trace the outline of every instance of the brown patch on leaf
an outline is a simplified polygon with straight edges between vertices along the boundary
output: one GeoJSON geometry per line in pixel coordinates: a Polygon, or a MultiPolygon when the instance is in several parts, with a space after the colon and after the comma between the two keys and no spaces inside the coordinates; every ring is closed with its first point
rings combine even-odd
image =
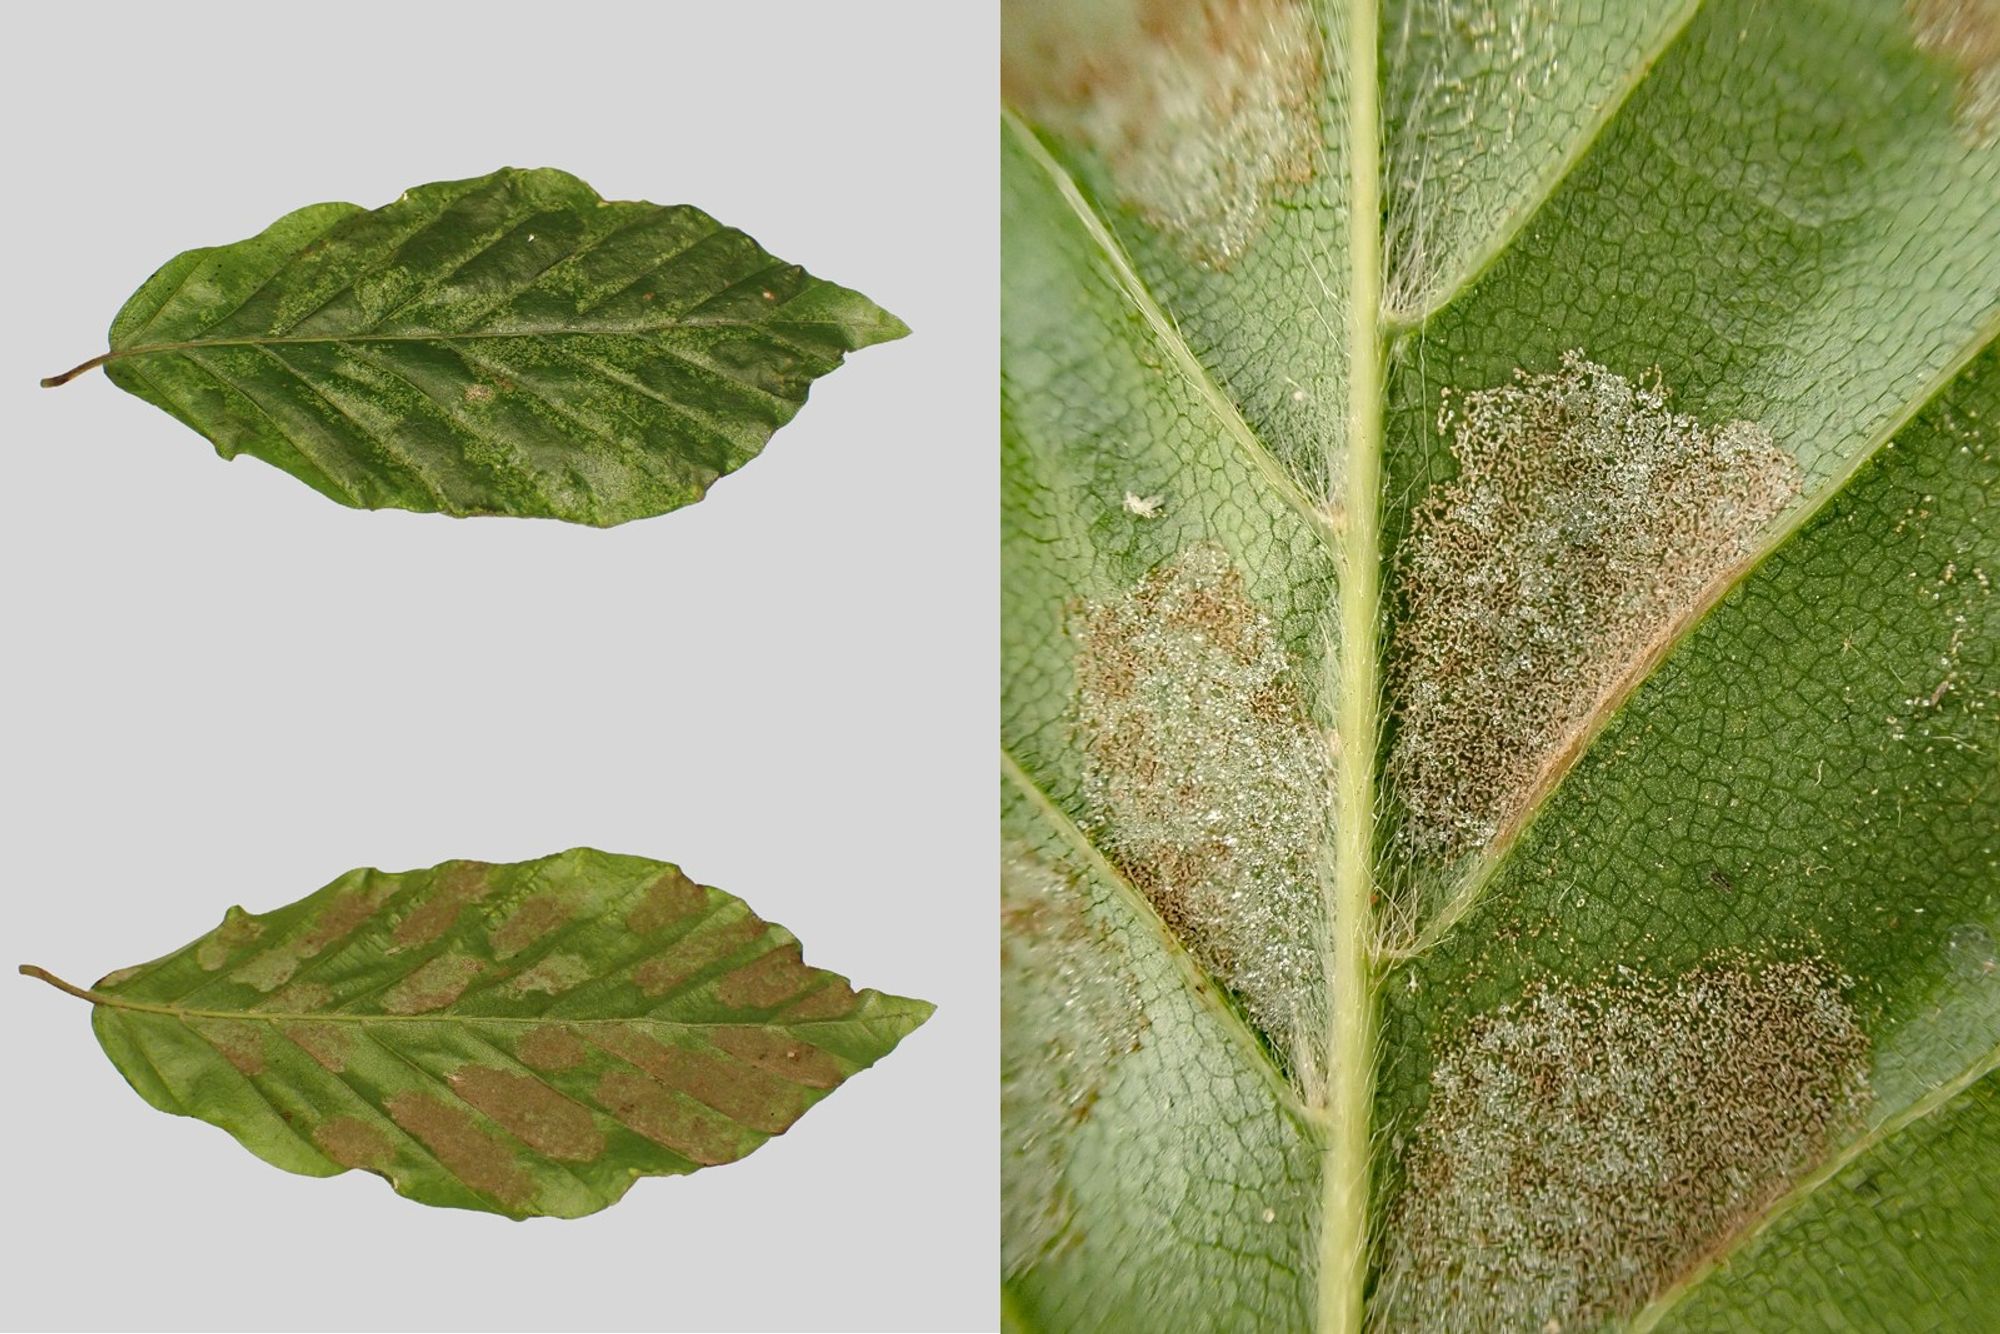
{"type": "Polygon", "coordinates": [[[1084,748],[1083,795],[1101,845],[1205,968],[1238,993],[1256,1024],[1289,1054],[1310,1050],[1318,1040],[1324,984],[1320,851],[1329,831],[1330,756],[1326,741],[1309,716],[1300,677],[1270,616],[1251,600],[1242,573],[1226,549],[1201,543],[1152,571],[1126,594],[1073,609],[1076,733],[1084,748]]]}
{"type": "Polygon", "coordinates": [[[1960,131],[1973,146],[1987,147],[2000,140],[2000,0],[1909,0],[1908,8],[1918,49],[1953,65],[1959,77],[1956,117],[1960,131]]]}
{"type": "Polygon", "coordinates": [[[332,1002],[332,991],[327,985],[311,981],[296,981],[286,985],[257,1003],[256,1010],[282,1013],[305,1013],[323,1010],[332,1002]]]}
{"type": "Polygon", "coordinates": [[[601,1107],[638,1133],[696,1163],[710,1165],[734,1161],[748,1151],[743,1131],[724,1117],[636,1071],[613,1070],[600,1079],[595,1096],[601,1107]]]}
{"type": "Polygon", "coordinates": [[[314,1127],[311,1137],[315,1145],[330,1159],[341,1166],[379,1172],[385,1170],[394,1160],[394,1150],[388,1138],[375,1126],[352,1116],[338,1115],[314,1127]]]}
{"type": "Polygon", "coordinates": [[[1088,7],[1009,0],[1003,7],[1003,94],[1023,114],[1064,137],[1088,145],[1107,166],[1119,197],[1199,263],[1224,268],[1253,244],[1274,197],[1314,179],[1321,145],[1322,52],[1311,8],[1298,0],[1118,0],[1088,7]]]}
{"type": "Polygon", "coordinates": [[[264,926],[249,915],[239,906],[233,906],[227,910],[221,925],[198,945],[196,952],[197,965],[205,971],[217,971],[223,967],[234,952],[246,945],[253,943],[263,934],[264,926]]]}
{"type": "Polygon", "coordinates": [[[488,936],[496,957],[505,959],[521,951],[550,933],[570,918],[570,908],[561,896],[549,892],[531,896],[503,921],[489,931],[488,936]]]}
{"type": "Polygon", "coordinates": [[[1840,992],[1847,980],[1831,978],[1815,960],[1764,964],[1733,954],[1672,979],[1658,981],[1623,970],[1617,980],[1585,985],[1553,983],[1470,1023],[1430,1072],[1430,1100],[1403,1157],[1404,1181],[1385,1235],[1382,1324],[1387,1330],[1597,1328],[1631,1314],[1726,1244],[1864,1123],[1869,1103],[1869,1041],[1840,992]]]}
{"type": "Polygon", "coordinates": [[[484,1066],[463,1066],[449,1075],[449,1082],[457,1095],[545,1156],[561,1160],[587,1161],[600,1155],[606,1145],[588,1109],[532,1077],[484,1066]]]}
{"type": "Polygon", "coordinates": [[[341,1073],[345,1070],[346,1058],[351,1048],[351,1036],[337,1024],[312,1022],[301,1022],[287,1025],[283,1030],[285,1036],[308,1053],[317,1063],[330,1072],[341,1073]]]}
{"type": "Polygon", "coordinates": [[[1674,640],[1694,612],[1755,552],[1759,537],[1800,491],[1799,467],[1763,427],[1746,420],[1711,426],[1671,409],[1657,373],[1634,382],[1571,350],[1553,373],[1516,372],[1514,383],[1445,398],[1437,426],[1451,438],[1460,473],[1421,502],[1399,560],[1398,583],[1403,610],[1389,663],[1397,727],[1386,776],[1407,814],[1399,836],[1419,856],[1444,861],[1481,849],[1513,828],[1635,672],[1674,640]]]}
{"type": "Polygon", "coordinates": [[[841,1066],[831,1054],[782,1031],[745,1026],[716,1028],[709,1036],[717,1047],[740,1060],[773,1073],[788,1081],[823,1089],[835,1087],[844,1078],[841,1066]]]}
{"type": "Polygon", "coordinates": [[[800,944],[791,942],[725,975],[717,982],[715,994],[722,1003],[733,1008],[763,1009],[772,1007],[792,998],[816,980],[818,971],[803,965],[800,944]]]}
{"type": "Polygon", "coordinates": [[[859,997],[846,980],[830,974],[826,983],[782,1010],[781,1017],[786,1020],[812,1020],[842,1018],[852,1014],[859,1002],[859,997]]]}
{"type": "Polygon", "coordinates": [[[269,993],[289,982],[303,962],[316,957],[333,945],[344,940],[371,919],[381,904],[395,891],[395,880],[371,872],[360,887],[351,887],[337,894],[296,938],[258,953],[233,972],[233,979],[269,993]]]}
{"type": "Polygon", "coordinates": [[[739,1122],[773,1135],[791,1125],[806,1110],[807,1100],[800,1086],[706,1048],[695,1049],[662,1043],[634,1026],[607,1026],[591,1035],[598,1046],[639,1068],[667,1086],[683,1092],[739,1122]]]}
{"type": "Polygon", "coordinates": [[[507,988],[516,995],[535,993],[558,995],[591,978],[594,970],[581,956],[567,953],[550,954],[513,979],[507,988]]]}
{"type": "Polygon", "coordinates": [[[345,939],[367,922],[396,888],[395,881],[385,876],[371,875],[363,887],[350,890],[334,899],[298,941],[298,952],[301,958],[314,958],[332,945],[345,939]]]}
{"type": "Polygon", "coordinates": [[[265,1069],[264,1039],[266,1025],[260,1021],[227,1020],[190,1017],[184,1021],[221,1054],[236,1070],[247,1076],[259,1076],[265,1069]]]}
{"type": "Polygon", "coordinates": [[[491,866],[480,862],[453,862],[438,869],[435,882],[427,896],[394,928],[392,952],[430,944],[454,927],[464,906],[485,896],[492,889],[491,866]]]}
{"type": "Polygon", "coordinates": [[[648,934],[682,922],[705,911],[709,905],[706,889],[691,881],[677,868],[670,867],[646,889],[641,903],[629,913],[626,919],[627,927],[636,934],[648,934]]]}
{"type": "Polygon", "coordinates": [[[768,924],[752,914],[712,929],[698,931],[675,942],[667,951],[646,961],[634,972],[634,981],[647,996],[660,996],[676,990],[689,979],[763,936],[769,929],[768,924]]]}
{"type": "Polygon", "coordinates": [[[528,1030],[516,1041],[515,1054],[525,1064],[535,1069],[552,1072],[570,1069],[582,1063],[587,1053],[585,1045],[572,1029],[559,1024],[545,1024],[528,1030]]]}
{"type": "Polygon", "coordinates": [[[469,1187],[492,1198],[511,1210],[521,1211],[532,1201],[535,1191],[533,1181],[509,1148],[499,1139],[479,1125],[469,1113],[422,1092],[401,1091],[387,1099],[386,1109],[393,1120],[427,1147],[443,1165],[469,1187]]]}
{"type": "Polygon", "coordinates": [[[465,954],[445,954],[428,960],[384,993],[380,1005],[385,1013],[404,1015],[426,1013],[446,1007],[456,1001],[485,967],[483,961],[465,954]]]}

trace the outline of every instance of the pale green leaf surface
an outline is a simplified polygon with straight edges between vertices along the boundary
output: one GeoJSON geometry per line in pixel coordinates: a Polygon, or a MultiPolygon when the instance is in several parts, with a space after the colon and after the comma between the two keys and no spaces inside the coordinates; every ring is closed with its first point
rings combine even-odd
{"type": "MultiPolygon", "coordinates": [[[[1572,348],[1634,380],[1656,367],[1676,409],[1707,423],[1753,422],[1798,463],[1799,498],[1689,614],[1597,705],[1592,724],[1489,855],[1451,864],[1406,862],[1387,783],[1374,886],[1380,1067],[1311,1072],[1266,1034],[1273,1119],[1296,1099],[1316,1123],[1354,1081],[1375,1079],[1369,1320],[1393,1328],[1488,1327],[1491,1313],[1424,1306],[1420,1285],[1385,1281],[1434,1078],[1461,1079],[1467,1042],[1554,987],[1657,997],[1725,971],[1805,960],[1832,979],[1816,1001],[1864,1046],[1857,1115],[1819,1109],[1808,1159],[1789,1163],[1658,1271],[1625,1276],[1621,1298],[1578,1319],[1555,1286],[1521,1328],[1659,1322],[1659,1328],[1958,1328],[1982,1289],[1934,1266],[2000,1262],[2000,1179],[1977,1150],[2000,1028],[2000,731],[2000,600],[2000,369],[2000,157],[1968,119],[1965,62],[1918,45],[1911,12],[1892,0],[1785,5],[1419,4],[1378,15],[1379,98],[1384,310],[1348,310],[1350,129],[1344,4],[1318,9],[1321,146],[1311,180],[1265,178],[1260,219],[1236,253],[1204,252],[1160,195],[1162,177],[1122,108],[1149,79],[1164,123],[1202,127],[1187,90],[1203,84],[1133,43],[1065,86],[1010,71],[1004,160],[1003,503],[1003,741],[1021,775],[1086,840],[1111,827],[1091,799],[1076,693],[1076,607],[1132,591],[1192,545],[1220,544],[1294,656],[1322,727],[1336,718],[1341,481],[1371,404],[1347,397],[1347,339],[1380,338],[1384,620],[1376,653],[1393,654],[1398,547],[1425,492],[1457,472],[1438,420],[1441,390],[1463,394],[1554,370],[1572,348]],[[1952,1152],[1964,1155],[1947,1212],[1926,1201],[1952,1152]],[[1125,490],[1168,501],[1151,518],[1119,510],[1125,490]],[[1412,934],[1386,931],[1390,902],[1401,899],[1412,934]],[[1857,1205],[1859,1177],[1885,1183],[1857,1205]]],[[[1242,1306],[1271,1242],[1245,1228],[1238,1282],[1179,1287],[1227,1244],[1083,1227],[1047,1262],[1005,1275],[1009,1317],[1022,1329],[1350,1329],[1361,1316],[1325,1303],[1325,1219],[1303,1235],[1306,1305],[1242,1306]]],[[[1125,872],[1124,903],[1203,996],[1197,942],[1155,914],[1108,842],[1079,887],[1125,872]]],[[[1075,1216],[1112,1217],[1160,1183],[1135,1139],[1122,1171],[1072,1179],[1075,1216]]],[[[1245,43],[1193,3],[1161,12],[1206,32],[1224,63],[1245,43]]],[[[1062,18],[1072,35],[1124,31],[1121,5],[1105,3],[1062,18]]],[[[1295,31],[1286,4],[1228,7],[1244,28],[1295,31]]],[[[1204,1067],[1148,1030],[1144,1058],[1204,1067]]],[[[1010,61],[1050,60],[1046,46],[1010,38],[1010,61]]],[[[1034,823],[1006,803],[1007,836],[1032,842],[1034,823]]],[[[1101,1102],[1086,1121],[1093,1146],[1115,1113],[1101,1102]]],[[[1239,73],[1209,84],[1254,107],[1239,73]]],[[[1321,1171],[1351,1167],[1329,1137],[1321,1171]]],[[[1168,1133],[1135,1113],[1125,1135],[1168,1133]]],[[[1047,1012],[1015,1000],[1009,1022],[1047,1012]]]]}
{"type": "Polygon", "coordinates": [[[751,460],[804,403],[810,384],[859,348],[907,334],[905,326],[859,294],[812,276],[693,207],[604,200],[577,178],[553,169],[504,169],[486,177],[420,186],[378,210],[338,202],[299,209],[249,240],[179,254],[141,287],[112,322],[105,374],[207,436],[226,459],[244,452],[281,468],[339,502],[364,508],[539,516],[607,526],[696,502],[716,479],[751,460]]]}
{"type": "Polygon", "coordinates": [[[1043,872],[1059,878],[1082,939],[1061,943],[1059,921],[1016,922],[1003,944],[1003,1063],[1008,1130],[1002,1152],[1004,1212],[1036,1280],[1013,1293],[1012,1315],[1025,1328],[1117,1327],[1131,1312],[1216,1307],[1247,1323],[1278,1313],[1302,1322],[1311,1302],[1308,1234],[1316,1193],[1317,1136],[1228,1004],[1190,972],[1144,900],[1089,850],[1081,835],[1011,764],[1003,777],[1002,801],[1013,874],[1043,872]],[[1059,947],[1090,950],[1112,959],[1131,1001],[1130,1021],[1103,1065],[1078,1062],[1061,1108],[1046,1107],[1051,1064],[1062,1059],[1033,1010],[1049,982],[1018,957],[1052,941],[1059,947]]]}
{"type": "Polygon", "coordinates": [[[1477,272],[1536,210],[1544,196],[1648,72],[1661,47],[1677,35],[1699,6],[1692,0],[1545,0],[1541,4],[1504,6],[1450,0],[1389,6],[1384,14],[1382,48],[1383,113],[1384,245],[1393,282],[1384,299],[1394,319],[1418,319],[1477,272]]]}
{"type": "Polygon", "coordinates": [[[158,1109],[215,1123],[271,1164],[314,1177],[358,1168],[382,1174],[399,1193],[428,1204],[524,1216],[580,1217],[617,1201],[640,1176],[681,1174],[746,1156],[895,1045],[932,1013],[929,1003],[851,988],[843,977],[802,963],[798,941],[722,891],[695,884],[668,863],[581,849],[509,865],[462,861],[404,873],[356,870],[292,905],[259,915],[232,908],[216,929],[160,960],[110,974],[87,993],[99,1042],[136,1091],[158,1109]]]}
{"type": "Polygon", "coordinates": [[[1305,496],[1287,485],[1226,407],[1189,380],[1171,339],[1123,304],[1112,258],[1095,244],[1019,131],[1003,131],[1003,257],[1008,277],[1002,338],[1003,549],[1009,574],[1003,589],[1003,665],[1010,685],[1003,707],[1003,739],[1042,786],[1063,799],[1073,795],[1078,771],[1063,720],[1071,688],[1063,623],[1074,600],[1118,592],[1177,551],[1204,540],[1225,545],[1246,569],[1261,603],[1271,608],[1287,641],[1309,652],[1325,593],[1288,573],[1312,564],[1324,548],[1320,525],[1301,510],[1305,496]],[[1160,502],[1150,518],[1130,511],[1126,496],[1160,502]]]}

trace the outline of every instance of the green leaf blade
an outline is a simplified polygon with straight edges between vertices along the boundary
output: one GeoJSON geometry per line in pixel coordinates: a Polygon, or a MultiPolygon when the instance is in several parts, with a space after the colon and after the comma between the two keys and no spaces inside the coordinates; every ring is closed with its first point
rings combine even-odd
{"type": "MultiPolygon", "coordinates": [[[[1267,1041],[1273,1116],[1296,1100],[1325,1128],[1326,1215],[1294,1221],[1310,1306],[1271,1289],[1244,1303],[1274,1238],[1234,1221],[1238,1266],[1209,1269],[1216,1245],[1136,1217],[1005,1277],[1011,1317],[1051,1331],[1160,1320],[1212,1329],[1663,1328],[1971,1327],[1993,1251],[1993,1179],[1971,1129],[1946,1135],[1975,1181],[1948,1183],[1965,1221],[1915,1217],[1925,1186],[1907,1183],[1885,1219],[1821,1197],[1932,1124],[1984,1123],[2000,1012],[1994,791],[1995,337],[2000,331],[2000,163],[1978,94],[1992,82],[1992,6],[1951,0],[1672,4],[1417,3],[1152,7],[1018,3],[1003,157],[1003,744],[1166,943],[1201,960],[1182,977],[1267,1041]],[[1343,775],[1372,760],[1371,807],[1342,790],[1323,835],[1270,851],[1271,806],[1231,799],[1287,765],[1258,727],[1295,706],[1268,691],[1227,728],[1230,694],[1266,650],[1216,590],[1228,583],[1277,627],[1343,775]],[[1380,1020],[1378,1056],[1291,1051],[1266,999],[1234,986],[1260,945],[1312,938],[1272,907],[1318,865],[1330,943],[1368,934],[1372,958],[1325,949],[1330,1036],[1380,1020]],[[1452,832],[1396,762],[1417,745],[1502,812],[1452,832]],[[1352,1106],[1370,1079],[1367,1279],[1354,1268],[1352,1106]],[[1314,22],[1327,102],[1294,121],[1299,31],[1314,22]],[[1936,1256],[1947,1301],[1899,1296],[1912,1283],[1864,1272],[1936,1256]],[[1384,578],[1380,700],[1366,670],[1367,573],[1384,578]],[[1246,439],[1280,467],[1241,473],[1207,462],[1203,448],[1246,439]],[[1268,506],[1320,519],[1340,555],[1279,544],[1291,521],[1268,506]],[[1189,581],[1187,553],[1221,546],[1239,566],[1228,582],[1189,581]],[[1095,634],[1111,604],[1139,647],[1110,659],[1095,634]],[[1525,726],[1508,675],[1562,696],[1525,726]],[[1456,495],[1460,556],[1437,560],[1437,516],[1456,495]],[[1201,614],[1233,664],[1172,639],[1201,614]],[[1083,255],[1044,203],[1056,192],[1096,245],[1083,255]],[[1500,474],[1549,505],[1516,527],[1500,474]],[[1215,934],[1213,907],[1288,928],[1215,934]],[[1147,721],[1173,707],[1183,746],[1152,745],[1147,721]],[[1300,122],[1328,141],[1295,171],[1300,122]],[[1350,481],[1380,447],[1380,495],[1350,481]],[[1404,632],[1444,623],[1481,629],[1449,641],[1404,632]],[[1380,20],[1376,54],[1338,35],[1380,20]],[[1351,520],[1380,509],[1380,543],[1351,520]]],[[[1093,1121],[1124,1115],[1125,1179],[1088,1183],[1100,1206],[1183,1184],[1158,1166],[1156,1110],[1097,1104],[1093,1121]]],[[[1270,1145],[1175,1198],[1192,1203],[1260,1189],[1286,1155],[1270,1145]]],[[[1064,1021],[1023,1002],[1007,1009],[1010,1047],[1062,1035],[1064,1021]]],[[[1014,1073],[1005,1133],[1034,1129],[1033,1078],[1014,1073]]],[[[1147,1057],[1196,1078],[1216,1062],[1160,1041],[1147,1057]]],[[[1082,966],[1052,959],[1039,984],[1060,997],[1082,966]]],[[[1010,804],[1002,832],[1030,837],[1010,804]]]]}
{"type": "Polygon", "coordinates": [[[250,240],[180,254],[144,284],[113,322],[106,376],[207,436],[225,458],[248,452],[351,507],[550,517],[606,527],[698,501],[714,481],[751,460],[804,403],[812,381],[838,367],[847,353],[907,334],[905,325],[857,293],[809,275],[695,208],[602,200],[584,183],[561,171],[505,169],[486,177],[421,186],[379,210],[333,203],[296,210],[250,240]]]}
{"type": "Polygon", "coordinates": [[[2000,1173],[2000,1075],[1988,1074],[1925,1116],[1913,1121],[1850,1162],[1833,1178],[1776,1219],[1679,1304],[1666,1308],[1653,1328],[1687,1334],[1755,1328],[1811,1330],[1841,1328],[1841,1312],[1873,1312],[1877,1327],[1898,1331],[1980,1329],[2000,1303],[2000,1271],[1991,1263],[1995,1236],[2000,1233],[2000,1197],[1991,1184],[2000,1173]]]}
{"type": "Polygon", "coordinates": [[[289,1171],[322,1177],[355,1168],[382,1174],[399,1193],[428,1204],[527,1216],[581,1217],[617,1201],[639,1176],[681,1174],[741,1158],[783,1131],[848,1078],[876,1062],[932,1013],[928,1003],[850,987],[844,977],[804,964],[796,939],[721,891],[693,884],[672,865],[581,849],[511,866],[456,862],[410,873],[353,872],[293,905],[262,915],[233,910],[215,930],[156,962],[111,974],[92,991],[94,1029],[107,1055],[150,1105],[217,1124],[262,1158],[289,1171]]]}

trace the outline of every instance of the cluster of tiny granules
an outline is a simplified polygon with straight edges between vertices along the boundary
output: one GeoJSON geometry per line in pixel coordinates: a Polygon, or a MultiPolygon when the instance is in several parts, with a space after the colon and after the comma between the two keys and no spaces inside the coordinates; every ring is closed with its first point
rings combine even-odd
{"type": "Polygon", "coordinates": [[[1086,1121],[1118,1058],[1138,1048],[1146,1025],[1137,983],[1110,933],[1089,923],[1075,900],[1076,886],[1029,852],[1017,849],[1003,861],[1001,906],[1003,1203],[1003,1276],[1013,1277],[1062,1247],[1071,1235],[1071,1197],[1065,1185],[1072,1139],[1086,1121]]]}
{"type": "Polygon", "coordinates": [[[1297,0],[1151,0],[1091,7],[1010,4],[1005,8],[1003,78],[1007,99],[1039,123],[1088,145],[1105,161],[1120,197],[1197,261],[1213,267],[1225,266],[1250,247],[1274,192],[1312,180],[1320,151],[1321,46],[1310,8],[1297,0]]]}
{"type": "Polygon", "coordinates": [[[1329,755],[1325,740],[1309,719],[1296,675],[1270,619],[1247,598],[1240,574],[1223,549],[1207,544],[1187,550],[1118,599],[1084,605],[1074,614],[1076,727],[1085,755],[1083,793],[1097,842],[1152,903],[1202,965],[1238,994],[1254,1022],[1287,1054],[1296,1057],[1322,1030],[1324,915],[1318,855],[1328,832],[1329,755]]]}
{"type": "Polygon", "coordinates": [[[1438,427],[1451,438],[1461,474],[1434,491],[1417,510],[1398,567],[1399,619],[1391,657],[1394,739],[1386,775],[1406,817],[1402,837],[1417,856],[1444,860],[1482,847],[1524,809],[1542,779],[1631,670],[1668,641],[1713,585],[1753,552],[1759,534],[1799,494],[1799,468],[1762,427],[1743,420],[1712,428],[1670,408],[1657,378],[1635,383],[1571,351],[1554,374],[1517,373],[1513,384],[1445,399],[1438,427]]]}
{"type": "Polygon", "coordinates": [[[1665,982],[1626,976],[1592,985],[1551,984],[1471,1025],[1433,1069],[1429,1103],[1403,1159],[1404,1183],[1388,1218],[1378,1323],[1391,1329],[1573,1329],[1632,1313],[1753,1219],[1860,1124],[1869,1104],[1869,1042],[1840,993],[1846,984],[1809,959],[1761,964],[1732,955],[1665,982]]]}

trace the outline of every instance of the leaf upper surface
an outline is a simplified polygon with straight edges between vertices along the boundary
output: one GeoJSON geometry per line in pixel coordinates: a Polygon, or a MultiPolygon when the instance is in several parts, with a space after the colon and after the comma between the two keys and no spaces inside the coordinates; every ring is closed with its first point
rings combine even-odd
{"type": "Polygon", "coordinates": [[[694,207],[604,200],[577,178],[553,169],[504,169],[485,177],[420,186],[378,210],[338,202],[301,208],[245,242],[188,251],[169,261],[132,296],[112,324],[106,375],[206,435],[225,458],[248,452],[348,506],[543,517],[608,526],[698,501],[713,481],[751,460],[804,403],[811,382],[840,365],[846,353],[908,333],[902,323],[857,293],[814,277],[694,207]]]}
{"type": "Polygon", "coordinates": [[[219,1125],[260,1157],[290,1171],[321,1177],[361,1167],[419,1202],[521,1216],[584,1216],[617,1201],[639,1176],[681,1174],[746,1156],[925,1021],[930,1004],[850,987],[844,977],[803,964],[797,940],[722,891],[695,884],[668,863],[581,849],[507,865],[460,861],[406,873],[355,870],[295,904],[261,915],[232,908],[218,928],[158,961],[112,973],[91,990],[94,1031],[116,1066],[150,1104],[219,1125]]]}

